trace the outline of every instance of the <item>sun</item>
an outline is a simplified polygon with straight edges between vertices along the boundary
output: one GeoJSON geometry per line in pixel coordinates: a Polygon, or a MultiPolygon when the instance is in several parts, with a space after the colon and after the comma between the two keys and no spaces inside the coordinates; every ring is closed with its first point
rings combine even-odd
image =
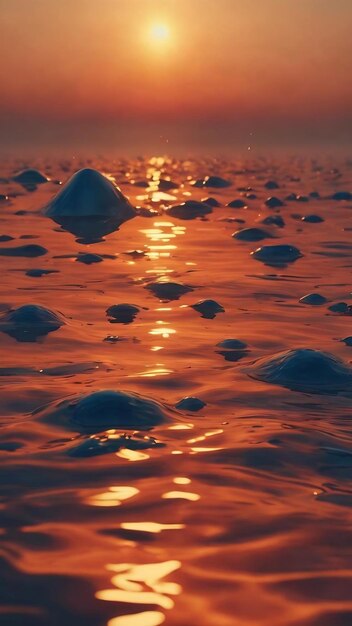
{"type": "Polygon", "coordinates": [[[170,30],[167,24],[163,23],[156,23],[151,25],[150,32],[150,36],[153,41],[158,42],[165,42],[169,40],[170,38],[170,30]]]}

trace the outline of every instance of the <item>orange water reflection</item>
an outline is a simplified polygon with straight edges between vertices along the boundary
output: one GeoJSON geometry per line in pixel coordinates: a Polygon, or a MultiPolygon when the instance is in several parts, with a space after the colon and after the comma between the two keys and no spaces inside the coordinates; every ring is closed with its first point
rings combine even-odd
{"type": "MultiPolygon", "coordinates": [[[[140,604],[157,606],[167,611],[174,607],[174,601],[171,596],[178,596],[182,590],[181,586],[176,583],[162,580],[181,567],[181,561],[171,560],[158,563],[144,564],[143,565],[126,563],[118,564],[110,564],[106,565],[107,570],[115,573],[110,582],[114,587],[96,592],[96,598],[104,601],[139,605],[140,604]]],[[[119,616],[109,621],[107,626],[131,626],[135,624],[140,624],[144,626],[156,626],[165,620],[165,614],[160,611],[144,611],[133,615],[119,616]]]]}

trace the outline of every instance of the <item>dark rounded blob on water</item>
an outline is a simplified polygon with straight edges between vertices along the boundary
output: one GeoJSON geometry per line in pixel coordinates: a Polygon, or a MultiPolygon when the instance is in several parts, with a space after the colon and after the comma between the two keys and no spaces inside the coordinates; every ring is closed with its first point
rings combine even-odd
{"type": "Polygon", "coordinates": [[[141,310],[138,306],[122,303],[123,304],[114,305],[110,306],[106,311],[107,317],[112,318],[108,320],[112,323],[119,323],[128,324],[133,322],[135,318],[141,310]]]}
{"type": "Polygon", "coordinates": [[[284,245],[263,246],[251,253],[254,258],[268,265],[273,266],[281,266],[293,262],[303,256],[301,252],[296,247],[288,245],[284,245]]]}
{"type": "Polygon", "coordinates": [[[269,197],[265,202],[265,205],[269,208],[273,208],[271,209],[278,208],[284,206],[284,205],[283,201],[278,198],[274,196],[273,197],[269,197]]]}
{"type": "Polygon", "coordinates": [[[163,190],[161,191],[166,191],[178,188],[179,187],[178,183],[168,179],[165,179],[161,178],[158,183],[158,189],[163,190]]]}
{"type": "Polygon", "coordinates": [[[348,346],[352,346],[352,336],[348,336],[341,340],[343,342],[348,346]]]}
{"type": "Polygon", "coordinates": [[[20,257],[35,258],[47,254],[48,250],[42,246],[33,244],[26,245],[9,248],[0,248],[0,256],[16,257],[20,257]]]}
{"type": "Polygon", "coordinates": [[[50,180],[37,169],[25,169],[18,173],[13,176],[12,180],[24,186],[24,187],[42,184],[46,183],[50,180]]]}
{"type": "Polygon", "coordinates": [[[327,302],[327,298],[317,293],[310,293],[300,298],[299,302],[305,304],[315,306],[319,306],[324,304],[327,302]]]}
{"type": "Polygon", "coordinates": [[[203,179],[199,179],[195,181],[194,186],[198,187],[221,188],[225,188],[231,186],[232,184],[230,181],[218,176],[207,176],[203,179]]]}
{"type": "Polygon", "coordinates": [[[242,241],[251,242],[255,242],[260,241],[266,238],[272,238],[272,235],[266,231],[258,228],[246,228],[235,232],[232,236],[235,239],[242,241]]]}
{"type": "Polygon", "coordinates": [[[138,181],[131,182],[132,185],[142,188],[148,188],[149,186],[149,182],[144,180],[138,180],[138,181]]]}
{"type": "Polygon", "coordinates": [[[0,235],[0,242],[7,242],[15,239],[14,238],[14,237],[7,235],[0,235]]]}
{"type": "Polygon", "coordinates": [[[155,282],[147,285],[145,288],[153,293],[157,297],[161,300],[169,301],[173,300],[177,300],[183,295],[194,290],[193,287],[179,283],[173,282],[155,282]]]}
{"type": "Polygon", "coordinates": [[[352,307],[346,303],[344,302],[339,302],[334,304],[327,308],[331,311],[331,312],[346,315],[351,315],[352,313],[352,307]]]}
{"type": "Polygon", "coordinates": [[[314,199],[320,199],[320,195],[319,192],[314,191],[309,193],[309,196],[314,199]]]}
{"type": "Polygon", "coordinates": [[[119,189],[111,181],[98,171],[87,167],[75,173],[65,184],[59,192],[44,208],[44,214],[52,219],[66,230],[74,234],[83,243],[93,243],[101,241],[102,237],[118,229],[120,225],[138,215],[135,209],[119,189]]]}
{"type": "Polygon", "coordinates": [[[334,200],[341,201],[351,201],[352,199],[352,193],[347,191],[340,191],[335,193],[334,193],[331,198],[334,200]]]}
{"type": "Polygon", "coordinates": [[[272,384],[279,385],[297,391],[322,394],[352,391],[352,371],[351,367],[335,356],[318,350],[308,349],[298,349],[285,351],[259,360],[253,365],[245,370],[250,377],[272,384]]]}
{"type": "Polygon", "coordinates": [[[302,219],[302,221],[309,223],[320,223],[325,221],[323,218],[318,215],[312,214],[310,215],[304,216],[300,219],[302,219]]]}
{"type": "Polygon", "coordinates": [[[57,270],[51,270],[45,269],[36,268],[25,271],[26,276],[33,277],[38,278],[36,277],[41,277],[45,275],[49,275],[55,273],[59,273],[59,271],[57,270]]]}
{"type": "Polygon", "coordinates": [[[178,402],[175,406],[176,408],[180,410],[196,412],[200,410],[206,406],[206,403],[196,397],[192,397],[188,396],[178,402]]]}
{"type": "Polygon", "coordinates": [[[241,199],[235,199],[226,205],[228,206],[226,207],[233,208],[246,208],[246,206],[247,206],[245,201],[241,199]]]}
{"type": "Polygon", "coordinates": [[[227,339],[218,343],[216,347],[223,348],[216,352],[225,358],[225,360],[229,362],[237,362],[243,358],[248,355],[247,344],[241,340],[235,339],[227,339]]]}
{"type": "Polygon", "coordinates": [[[270,180],[266,182],[264,186],[266,189],[271,190],[277,189],[279,188],[279,184],[275,181],[274,180],[270,180]]]}
{"type": "Polygon", "coordinates": [[[202,202],[191,200],[189,200],[177,205],[166,208],[165,212],[172,217],[183,220],[190,220],[195,219],[199,217],[203,217],[212,213],[212,207],[202,202]]]}
{"type": "Polygon", "coordinates": [[[232,362],[237,362],[249,354],[250,353],[246,350],[220,350],[216,352],[223,357],[224,357],[225,361],[232,362]]]}
{"type": "Polygon", "coordinates": [[[80,399],[71,406],[70,416],[73,423],[79,426],[96,431],[114,428],[123,428],[137,430],[146,430],[163,423],[167,421],[167,417],[166,413],[159,404],[154,401],[131,392],[104,390],[89,394],[80,399]]]}
{"type": "Polygon", "coordinates": [[[0,194],[0,203],[8,202],[9,201],[9,197],[5,194],[0,194]]]}
{"type": "Polygon", "coordinates": [[[201,313],[201,317],[208,319],[214,319],[218,313],[222,313],[226,311],[220,304],[215,301],[210,299],[205,299],[207,300],[202,300],[191,306],[195,311],[201,313]]]}
{"type": "Polygon", "coordinates": [[[87,253],[85,254],[79,254],[77,258],[76,259],[77,262],[80,262],[88,265],[102,262],[104,258],[99,255],[92,253],[87,253]]]}
{"type": "Polygon", "coordinates": [[[240,340],[236,339],[225,339],[217,344],[217,347],[224,348],[222,349],[237,350],[242,350],[247,348],[247,344],[244,342],[240,340]]]}
{"type": "Polygon", "coordinates": [[[221,204],[216,198],[210,197],[209,197],[202,199],[201,202],[209,206],[213,207],[217,207],[221,206],[221,204]]]}
{"type": "Polygon", "coordinates": [[[7,311],[0,319],[0,331],[5,333],[20,342],[32,342],[45,335],[58,329],[65,324],[63,317],[59,314],[39,305],[33,304],[29,304],[7,311]]]}
{"type": "Polygon", "coordinates": [[[273,215],[272,216],[268,216],[262,220],[261,224],[262,223],[266,225],[274,225],[280,228],[282,228],[285,226],[285,222],[281,215],[273,215]]]}

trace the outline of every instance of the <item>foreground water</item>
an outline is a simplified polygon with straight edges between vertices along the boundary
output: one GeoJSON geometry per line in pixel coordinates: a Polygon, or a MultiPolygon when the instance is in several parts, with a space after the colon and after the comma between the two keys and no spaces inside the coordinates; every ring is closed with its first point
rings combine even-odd
{"type": "Polygon", "coordinates": [[[328,160],[255,160],[245,163],[208,160],[182,162],[158,158],[130,161],[3,162],[0,207],[1,262],[0,333],[1,418],[0,441],[1,544],[0,625],[9,626],[177,626],[349,626],[352,622],[352,508],[351,346],[351,329],[352,205],[351,192],[352,162],[328,160]],[[133,205],[145,209],[95,244],[64,230],[40,211],[73,173],[88,165],[113,178],[133,205]],[[140,407],[133,430],[115,424],[105,413],[117,396],[89,396],[99,390],[124,391],[140,407]],[[52,180],[35,185],[11,180],[15,172],[30,165],[45,173],[52,180]],[[28,304],[41,305],[56,316],[27,327],[39,309],[10,312],[28,304]],[[167,211],[168,207],[212,197],[219,201],[200,205],[167,211]],[[232,184],[210,179],[205,186],[191,182],[214,174],[232,184]],[[255,231],[232,237],[233,232],[246,228],[264,229],[268,238],[255,231]],[[272,251],[250,253],[266,245],[291,246],[272,251]],[[213,300],[217,305],[195,306],[201,300],[213,300]],[[160,287],[159,283],[170,282],[186,287],[160,287]],[[114,307],[119,304],[135,305],[133,311],[114,307]],[[190,395],[203,403],[180,402],[190,395]],[[141,415],[147,422],[138,429],[141,415]]]}

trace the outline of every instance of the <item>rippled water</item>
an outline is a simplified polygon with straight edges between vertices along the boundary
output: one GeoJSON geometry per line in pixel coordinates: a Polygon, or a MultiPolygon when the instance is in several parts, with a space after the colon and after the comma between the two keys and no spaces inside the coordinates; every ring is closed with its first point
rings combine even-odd
{"type": "Polygon", "coordinates": [[[351,190],[352,165],[349,161],[293,159],[228,162],[210,160],[181,162],[158,158],[147,160],[95,160],[93,166],[113,178],[133,204],[156,212],[144,212],[98,243],[83,244],[39,212],[67,178],[88,162],[2,162],[0,193],[10,196],[0,202],[0,233],[15,239],[1,242],[0,249],[36,244],[48,250],[41,257],[1,256],[1,314],[31,302],[58,313],[66,323],[51,333],[24,341],[0,331],[1,433],[1,626],[155,626],[164,623],[170,626],[348,626],[352,623],[351,577],[352,463],[351,391],[305,393],[252,378],[247,372],[256,360],[290,349],[313,348],[335,355],[349,365],[352,348],[340,340],[352,335],[350,311],[332,312],[328,307],[341,301],[351,305],[352,201],[330,199],[336,191],[351,190]],[[89,433],[65,418],[69,405],[100,389],[123,390],[154,400],[168,419],[152,429],[139,432],[118,429],[89,433]],[[268,266],[250,255],[258,246],[275,244],[296,246],[303,256],[285,266],[268,266]],[[202,219],[180,220],[165,213],[167,206],[211,196],[221,203],[202,219]],[[23,166],[37,167],[53,180],[30,190],[8,179],[23,166]],[[157,280],[167,280],[193,287],[177,299],[163,301],[146,287],[157,280]],[[122,302],[140,307],[132,323],[110,323],[105,310],[122,302]],[[264,228],[275,238],[251,243],[230,236],[242,227],[264,228]],[[233,183],[224,189],[193,186],[191,180],[217,174],[233,183]],[[226,311],[209,318],[190,306],[203,299],[215,300],[226,311]],[[186,396],[195,396],[207,404],[197,413],[174,406],[186,396]],[[302,297],[314,291],[326,297],[327,302],[317,307],[298,302],[302,297]],[[77,261],[77,256],[87,252],[103,256],[103,261],[89,265],[77,261]],[[284,217],[285,227],[260,224],[269,214],[284,217]],[[216,345],[227,339],[238,339],[246,345],[238,350],[216,345]],[[284,200],[284,206],[272,209],[263,204],[270,195],[284,200]],[[315,214],[324,219],[320,223],[302,222],[302,216],[315,214]],[[247,208],[225,207],[236,198],[244,200],[247,208]],[[264,186],[271,179],[280,187],[270,191],[264,186]],[[306,200],[286,199],[291,193],[306,196],[306,200]],[[173,188],[158,181],[170,178],[177,184],[173,188]]]}

